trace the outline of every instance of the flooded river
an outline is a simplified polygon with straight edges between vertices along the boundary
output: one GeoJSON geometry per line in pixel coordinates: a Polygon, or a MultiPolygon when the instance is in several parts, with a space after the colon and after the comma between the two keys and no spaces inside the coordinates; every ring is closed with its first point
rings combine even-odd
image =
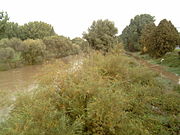
{"type": "Polygon", "coordinates": [[[36,79],[37,74],[40,73],[43,66],[44,65],[35,65],[31,66],[27,66],[20,68],[10,70],[6,71],[1,71],[0,74],[0,123],[3,122],[8,115],[11,110],[12,110],[13,106],[14,105],[9,104],[9,102],[12,103],[16,100],[16,92],[26,90],[30,90],[34,88],[37,86],[36,79]],[[4,93],[6,94],[3,94],[4,93]]]}
{"type": "Polygon", "coordinates": [[[41,70],[43,66],[41,65],[35,65],[31,66],[28,66],[20,68],[10,70],[6,71],[1,71],[0,74],[0,90],[9,90],[14,91],[22,89],[26,89],[29,88],[34,85],[36,79],[35,79],[37,75],[41,70]]]}
{"type": "MultiPolygon", "coordinates": [[[[34,88],[38,86],[37,81],[36,81],[42,71],[43,67],[47,64],[42,64],[44,65],[37,65],[27,66],[20,68],[13,69],[6,71],[0,71],[0,123],[4,121],[6,119],[13,107],[13,105],[14,104],[11,102],[16,100],[16,92],[26,91],[32,90],[34,88]],[[10,104],[8,103],[10,100],[10,104]],[[3,94],[4,93],[6,94],[3,94]]],[[[72,69],[70,70],[76,70],[76,68],[78,68],[81,63],[82,65],[82,56],[78,55],[79,56],[69,56],[58,60],[58,61],[62,61],[67,64],[68,63],[70,63],[72,65],[72,69]]],[[[52,60],[51,62],[53,62],[52,60]]]]}
{"type": "MultiPolygon", "coordinates": [[[[41,72],[42,68],[46,65],[33,65],[31,66],[26,66],[21,68],[13,69],[6,71],[0,71],[0,90],[9,90],[14,91],[24,89],[31,89],[36,83],[36,81],[37,75],[41,72]]],[[[70,63],[78,60],[82,57],[78,55],[79,56],[70,56],[60,59],[62,61],[66,63],[70,63]]]]}

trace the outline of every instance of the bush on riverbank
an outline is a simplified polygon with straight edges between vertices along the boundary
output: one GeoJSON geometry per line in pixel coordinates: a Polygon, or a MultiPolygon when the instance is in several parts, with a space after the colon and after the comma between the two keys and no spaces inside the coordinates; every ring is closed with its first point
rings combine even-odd
{"type": "Polygon", "coordinates": [[[175,135],[179,133],[179,129],[180,99],[180,95],[174,91],[158,81],[158,75],[141,66],[133,60],[122,54],[112,54],[110,53],[104,56],[99,53],[95,53],[90,56],[84,63],[81,68],[76,71],[70,72],[71,71],[69,66],[59,62],[52,65],[47,66],[37,89],[30,93],[25,93],[20,96],[15,103],[14,108],[6,122],[0,125],[0,134],[11,134],[15,135],[24,134],[29,134],[68,135],[72,135],[76,134],[83,135],[97,134],[104,135],[137,135],[141,134],[146,135],[175,135]]]}
{"type": "Polygon", "coordinates": [[[27,40],[26,40],[23,42],[24,46],[24,50],[22,52],[22,57],[26,63],[27,64],[31,65],[36,64],[42,63],[45,59],[45,51],[46,47],[42,40],[37,40],[29,39],[27,40]]]}
{"type": "Polygon", "coordinates": [[[75,54],[78,54],[80,50],[80,47],[78,45],[74,45],[71,41],[71,40],[63,36],[51,36],[49,37],[45,37],[43,40],[44,44],[46,45],[47,57],[48,58],[59,58],[75,54]]]}
{"type": "Polygon", "coordinates": [[[36,64],[40,64],[44,61],[48,59],[49,60],[54,58],[58,58],[65,57],[71,55],[78,54],[82,48],[77,44],[73,44],[71,40],[65,37],[61,36],[52,36],[42,39],[44,40],[38,39],[34,40],[32,39],[28,39],[23,41],[17,38],[7,39],[7,38],[0,40],[0,71],[2,70],[6,70],[28,64],[29,65],[36,64]]]}
{"type": "Polygon", "coordinates": [[[16,38],[11,38],[13,39],[4,39],[0,40],[0,70],[7,70],[13,68],[15,68],[22,65],[22,63],[21,52],[19,52],[23,49],[23,45],[21,40],[16,38]]]}

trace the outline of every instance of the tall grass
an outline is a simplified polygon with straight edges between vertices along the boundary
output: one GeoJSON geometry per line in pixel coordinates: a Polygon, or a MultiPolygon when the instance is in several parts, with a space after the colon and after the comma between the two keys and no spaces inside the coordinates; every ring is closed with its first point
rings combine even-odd
{"type": "Polygon", "coordinates": [[[100,53],[92,53],[84,62],[80,69],[72,72],[69,71],[70,66],[59,62],[54,64],[48,65],[43,75],[38,88],[31,93],[25,93],[20,96],[15,103],[14,108],[6,122],[2,123],[0,126],[0,134],[5,135],[85,135],[153,135],[175,135],[179,134],[180,122],[179,118],[180,110],[180,95],[171,89],[172,90],[167,89],[165,85],[161,84],[158,80],[158,75],[141,66],[133,60],[122,54],[116,53],[114,54],[110,53],[105,56],[100,53]]]}

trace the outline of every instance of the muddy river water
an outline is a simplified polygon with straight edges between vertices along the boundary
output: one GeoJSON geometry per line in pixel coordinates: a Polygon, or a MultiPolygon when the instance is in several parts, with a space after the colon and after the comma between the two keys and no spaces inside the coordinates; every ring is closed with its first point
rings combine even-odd
{"type": "Polygon", "coordinates": [[[35,82],[35,78],[37,74],[37,72],[38,74],[43,66],[41,65],[34,65],[32,66],[28,66],[20,68],[10,70],[6,71],[1,71],[0,74],[0,89],[3,90],[11,90],[15,91],[21,89],[27,88],[34,84],[35,82]]]}
{"type": "MultiPolygon", "coordinates": [[[[31,89],[34,85],[37,82],[35,81],[37,76],[41,71],[42,69],[45,65],[33,65],[31,66],[26,66],[21,68],[13,69],[6,71],[0,71],[0,90],[9,90],[14,91],[24,89],[31,89]]],[[[61,60],[66,63],[70,63],[70,62],[78,60],[80,56],[70,56],[60,59],[61,60]]]]}
{"type": "MultiPolygon", "coordinates": [[[[3,93],[3,91],[7,91],[8,94],[6,96],[2,96],[1,93],[0,94],[0,103],[1,101],[0,106],[0,123],[6,119],[13,107],[13,104],[6,104],[2,106],[2,105],[6,99],[9,101],[15,101],[16,99],[16,92],[20,92],[22,90],[28,91],[38,86],[37,83],[38,82],[37,79],[42,72],[42,70],[45,65],[45,64],[41,65],[37,65],[27,66],[20,68],[13,69],[6,71],[0,71],[0,92],[1,92],[3,93]]],[[[70,56],[60,59],[58,59],[58,61],[62,61],[65,63],[69,63],[72,65],[71,68],[72,71],[77,69],[76,68],[81,64],[82,64],[82,57],[78,55],[79,56],[70,56]]],[[[51,62],[53,62],[52,60],[51,62]]]]}

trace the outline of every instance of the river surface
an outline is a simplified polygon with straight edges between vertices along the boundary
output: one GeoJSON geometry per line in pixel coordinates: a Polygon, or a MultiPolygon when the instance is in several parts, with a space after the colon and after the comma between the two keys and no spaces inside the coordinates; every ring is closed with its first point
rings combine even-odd
{"type": "Polygon", "coordinates": [[[41,70],[43,66],[44,65],[35,65],[31,66],[27,66],[20,68],[10,70],[6,71],[1,71],[0,74],[0,90],[9,90],[14,91],[30,87],[34,84],[36,79],[35,79],[37,75],[41,70]]]}
{"type": "MultiPolygon", "coordinates": [[[[36,82],[36,79],[39,73],[41,73],[42,68],[46,65],[45,64],[43,65],[37,65],[27,66],[20,68],[13,69],[6,71],[0,71],[0,90],[7,90],[14,91],[24,89],[30,89],[35,86],[36,82]]],[[[78,60],[80,56],[70,56],[60,59],[61,60],[66,63],[69,63],[75,60],[78,60]]]]}

